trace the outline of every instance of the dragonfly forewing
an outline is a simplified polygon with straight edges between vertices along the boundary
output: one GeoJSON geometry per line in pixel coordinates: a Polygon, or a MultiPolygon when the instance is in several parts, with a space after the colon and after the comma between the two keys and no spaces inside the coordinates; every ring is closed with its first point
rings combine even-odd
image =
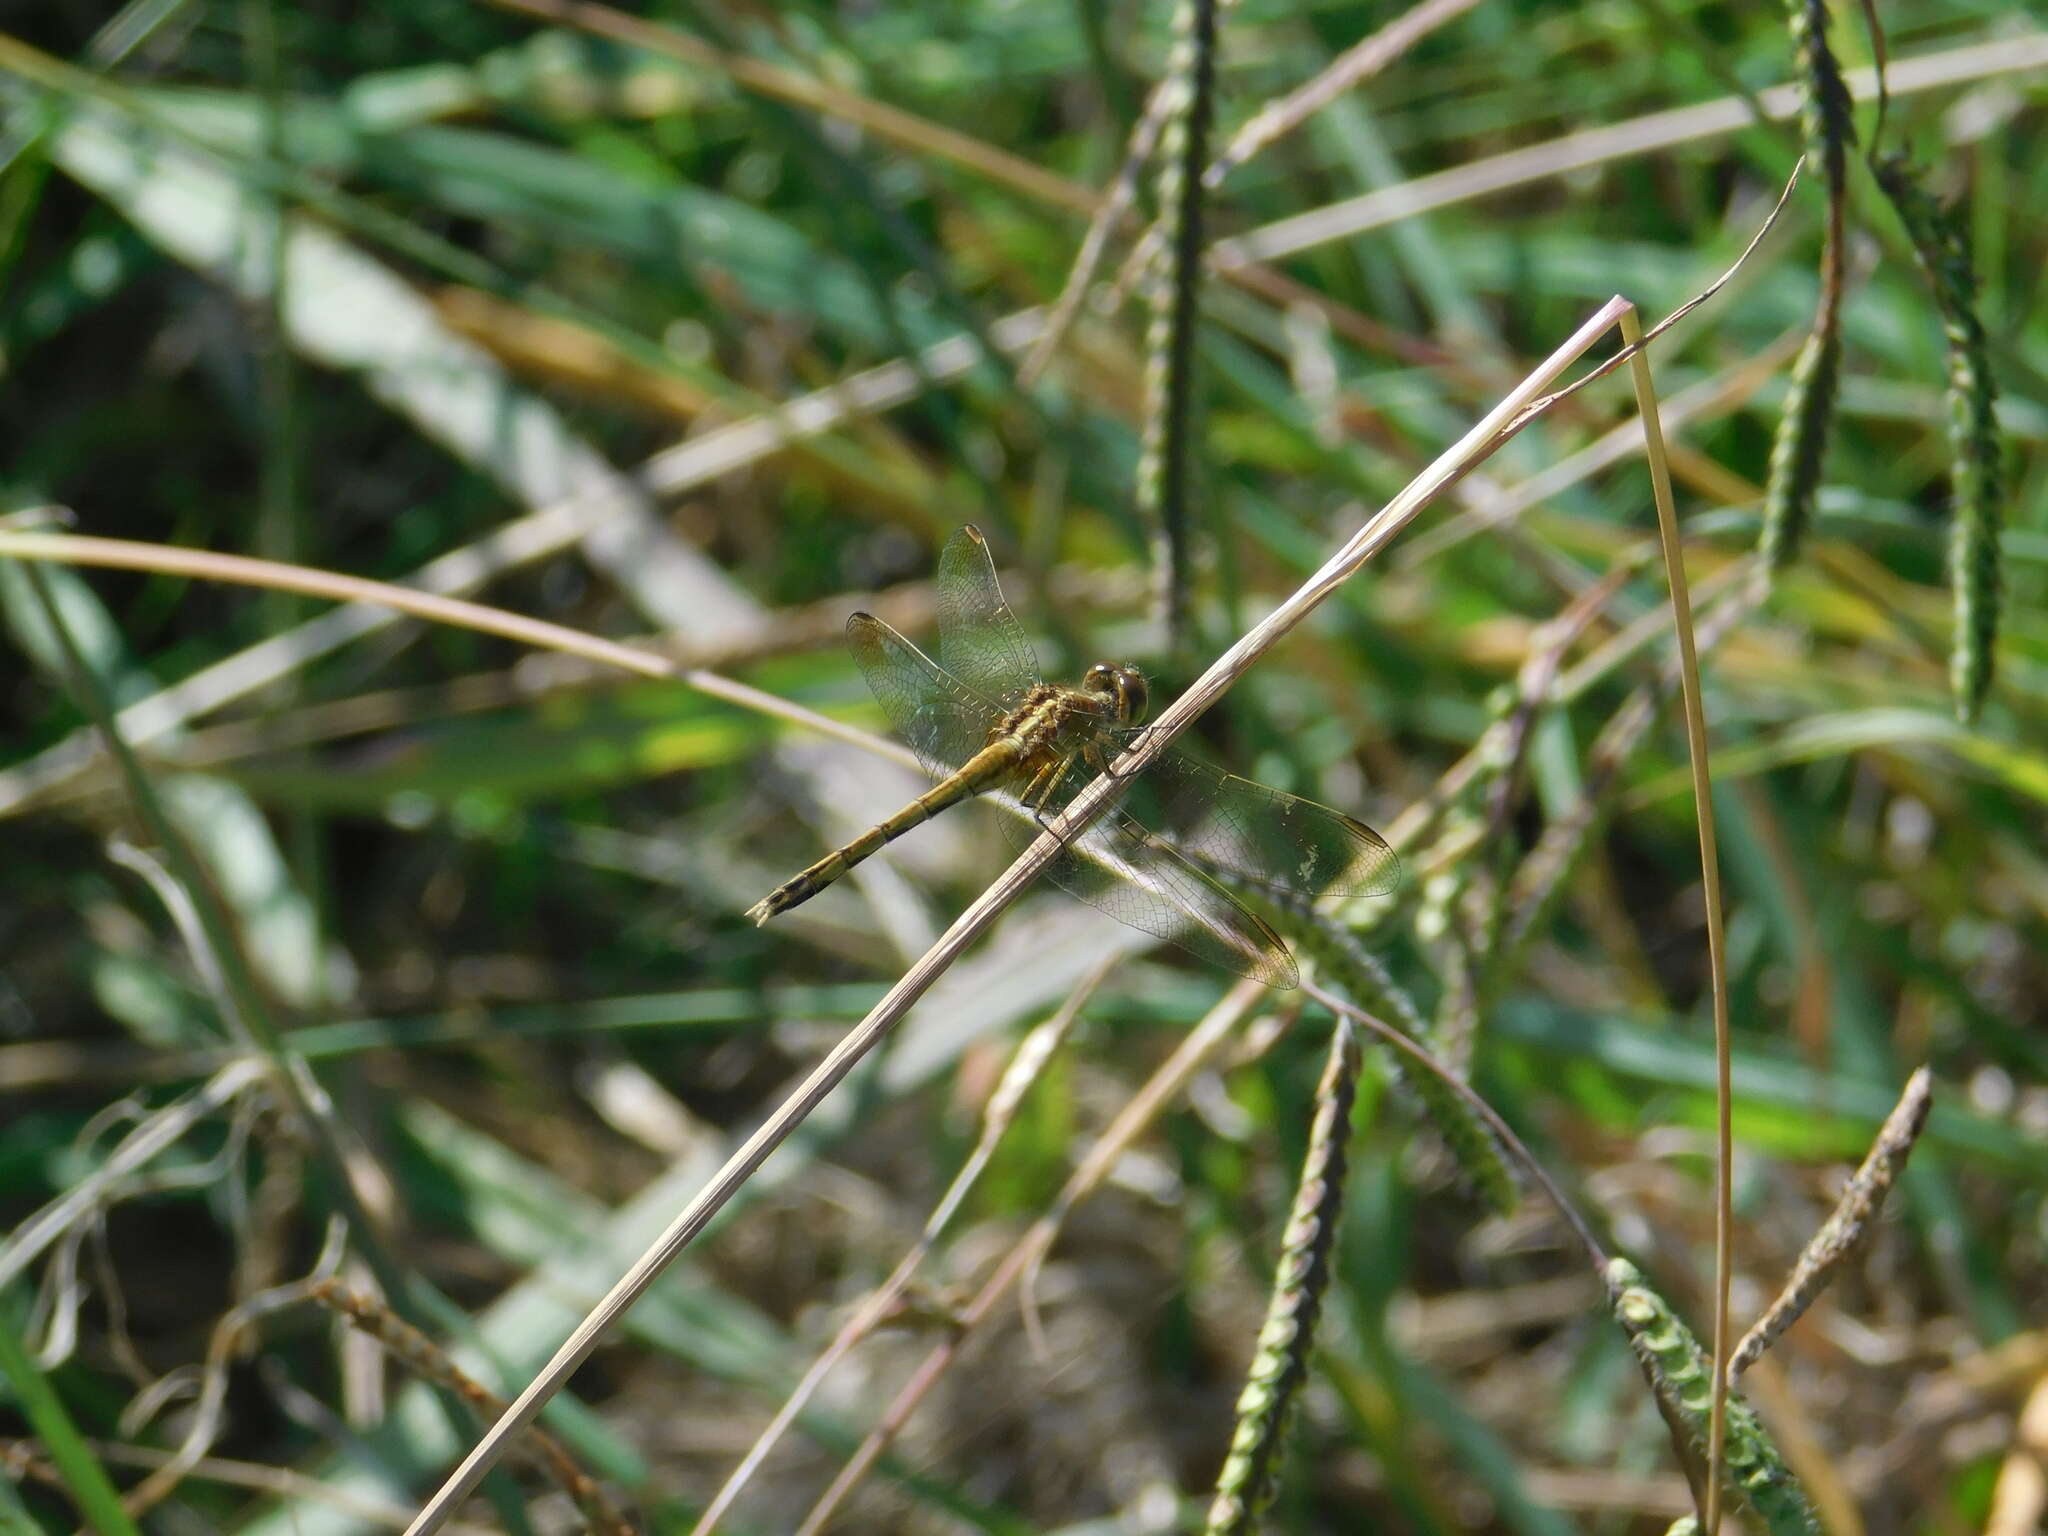
{"type": "Polygon", "coordinates": [[[1037,656],[1023,628],[1003,596],[985,540],[970,524],[949,539],[941,554],[936,581],[938,663],[948,673],[997,704],[1009,707],[1042,680],[1037,656]]]}
{"type": "Polygon", "coordinates": [[[986,744],[990,733],[1000,722],[1003,712],[997,704],[949,673],[884,621],[865,613],[855,613],[847,624],[848,645],[870,688],[894,727],[933,778],[943,778],[958,769],[986,744]]]}
{"type": "MultiPolygon", "coordinates": [[[[1295,967],[1278,937],[1195,865],[1114,808],[1055,855],[1045,872],[1056,885],[1121,921],[1232,970],[1283,987],[1294,984],[1295,967]]],[[[861,613],[849,621],[848,636],[853,655],[892,724],[935,778],[950,775],[982,748],[1003,717],[1000,707],[938,664],[885,622],[861,613]]],[[[982,797],[998,806],[1008,841],[1022,853],[1096,772],[1078,758],[1035,810],[1020,803],[1021,783],[991,790],[982,797]]]]}

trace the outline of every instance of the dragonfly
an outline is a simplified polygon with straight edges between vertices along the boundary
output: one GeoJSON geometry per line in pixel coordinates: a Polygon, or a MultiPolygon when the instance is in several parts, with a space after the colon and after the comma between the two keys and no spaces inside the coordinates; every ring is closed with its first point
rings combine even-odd
{"type": "MultiPolygon", "coordinates": [[[[1148,702],[1147,680],[1134,666],[1096,662],[1073,687],[1045,681],[1027,635],[1002,594],[985,539],[971,524],[954,533],[941,553],[935,585],[938,635],[936,660],[875,615],[856,612],[846,626],[850,650],[887,717],[937,783],[932,789],[778,887],[747,913],[758,925],[806,901],[883,847],[959,802],[980,796],[1005,807],[1004,826],[1019,853],[1138,739],[1148,702]]],[[[1104,814],[1066,840],[1044,871],[1057,885],[1108,915],[1219,966],[1283,989],[1297,984],[1296,965],[1280,935],[1238,893],[1284,901],[1386,894],[1399,882],[1399,859],[1378,832],[1340,811],[1222,771],[1171,748],[1143,769],[1104,814]]]]}

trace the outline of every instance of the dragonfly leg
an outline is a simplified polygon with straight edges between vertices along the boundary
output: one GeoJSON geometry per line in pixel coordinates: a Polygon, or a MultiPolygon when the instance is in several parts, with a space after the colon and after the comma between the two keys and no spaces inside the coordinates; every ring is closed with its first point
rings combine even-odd
{"type": "MultiPolygon", "coordinates": [[[[1101,773],[1118,780],[1133,777],[1131,773],[1120,773],[1115,771],[1107,754],[1098,747],[1091,754],[1091,764],[1101,773]]],[[[1149,737],[1152,727],[1146,726],[1125,738],[1123,744],[1126,751],[1138,749],[1149,737]]]]}
{"type": "Polygon", "coordinates": [[[1050,820],[1046,812],[1046,806],[1073,766],[1077,755],[1071,753],[1058,761],[1048,765],[1033,778],[1019,797],[1020,803],[1030,810],[1041,828],[1050,830],[1050,820]]]}

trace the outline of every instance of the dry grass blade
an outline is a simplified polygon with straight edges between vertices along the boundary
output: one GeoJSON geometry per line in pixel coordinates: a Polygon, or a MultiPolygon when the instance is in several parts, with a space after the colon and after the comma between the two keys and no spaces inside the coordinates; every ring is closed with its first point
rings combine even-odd
{"type": "MultiPolygon", "coordinates": [[[[144,747],[197,717],[269,685],[341,647],[389,628],[406,612],[429,617],[392,593],[450,598],[585,539],[615,510],[615,491],[604,487],[555,501],[417,569],[403,586],[381,586],[357,599],[336,587],[283,587],[350,604],[265,639],[119,711],[115,719],[129,744],[144,747]]],[[[896,359],[655,454],[627,477],[649,495],[675,495],[735,472],[775,452],[915,398],[930,382],[960,376],[982,359],[982,347],[962,335],[929,346],[915,361],[896,359]]],[[[101,746],[91,732],[79,732],[0,773],[0,815],[18,812],[97,763],[101,746]]],[[[136,569],[158,569],[266,585],[295,580],[233,557],[172,549],[157,563],[108,548],[105,563],[136,569]]],[[[991,328],[998,345],[1016,351],[1038,334],[1042,312],[1032,308],[1006,317],[991,328]]],[[[558,630],[546,644],[573,652],[575,631],[558,630]]],[[[592,657],[656,676],[650,666],[600,654],[592,657]]],[[[31,548],[12,541],[2,554],[31,548]]]]}
{"type": "Polygon", "coordinates": [[[1992,1506],[1983,1528],[1984,1536],[2033,1536],[2048,1519],[2048,1375],[2036,1382],[2018,1419],[2011,1448],[2001,1466],[1992,1496],[1992,1506]]]}
{"type": "MultiPolygon", "coordinates": [[[[249,1330],[262,1318],[301,1304],[332,1272],[341,1259],[346,1228],[339,1220],[331,1222],[320,1253],[308,1277],[265,1289],[238,1302],[222,1316],[211,1332],[206,1358],[198,1374],[197,1402],[183,1413],[185,1433],[178,1450],[123,1496],[129,1512],[139,1514],[166,1499],[205,1457],[212,1444],[226,1432],[230,1368],[249,1330]]],[[[159,1379],[156,1393],[144,1392],[124,1417],[124,1428],[132,1435],[178,1382],[174,1376],[159,1379]]]]}
{"type": "MultiPolygon", "coordinates": [[[[0,532],[0,558],[149,571],[299,593],[347,604],[370,605],[566,653],[644,676],[682,680],[708,694],[865,747],[877,745],[876,738],[782,699],[698,668],[680,667],[662,655],[500,609],[428,591],[241,556],[81,535],[0,532]]],[[[910,756],[882,744],[879,749],[909,764],[910,756]]]]}
{"type": "Polygon", "coordinates": [[[1151,92],[1140,120],[1133,127],[1120,168],[1089,225],[1078,253],[1042,332],[1018,370],[1019,385],[1026,388],[1038,379],[1068,334],[1092,286],[1111,238],[1131,213],[1143,171],[1158,144],[1174,95],[1171,81],[1161,81],[1151,92]]]}
{"type": "Polygon", "coordinates": [[[1232,172],[1297,128],[1329,104],[1386,69],[1424,37],[1473,8],[1479,0],[1424,0],[1349,48],[1314,79],[1267,106],[1247,121],[1203,174],[1208,186],[1219,186],[1232,172]]]}
{"type": "Polygon", "coordinates": [[[16,1225],[0,1245],[0,1291],[4,1291],[53,1243],[90,1216],[109,1191],[181,1140],[193,1127],[232,1104],[268,1079],[268,1064],[252,1057],[224,1065],[205,1084],[153,1113],[99,1161],[89,1173],[72,1183],[63,1196],[16,1225]]]}
{"type": "MultiPolygon", "coordinates": [[[[1748,104],[1733,97],[1653,114],[1495,155],[1272,223],[1214,246],[1211,257],[1225,272],[1242,263],[1271,261],[1379,228],[1408,217],[1565,174],[1739,130],[1754,121],[1748,104]]],[[[1994,43],[1973,45],[1894,62],[1885,82],[1895,97],[1971,80],[2048,67],[2048,34],[2036,33],[1994,43]]],[[[1796,118],[1804,101],[1801,88],[1787,86],[1761,92],[1760,100],[1772,120],[1796,118]]],[[[1867,100],[1879,90],[1874,70],[1849,71],[1845,78],[1853,97],[1867,100]]]]}
{"type": "Polygon", "coordinates": [[[487,0],[500,8],[611,38],[723,73],[750,91],[841,120],[906,149],[943,158],[1041,202],[1086,214],[1097,208],[1097,195],[1092,189],[1057,176],[981,140],[795,70],[730,52],[699,38],[587,0],[487,0]]]}

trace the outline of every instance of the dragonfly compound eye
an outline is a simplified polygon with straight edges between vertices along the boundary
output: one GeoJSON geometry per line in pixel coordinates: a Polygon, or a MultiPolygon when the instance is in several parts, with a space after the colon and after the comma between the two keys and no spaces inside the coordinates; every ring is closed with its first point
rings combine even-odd
{"type": "Polygon", "coordinates": [[[1113,671],[1119,716],[1123,724],[1136,724],[1145,717],[1149,703],[1149,689],[1144,676],[1133,667],[1117,667],[1113,671]]]}

